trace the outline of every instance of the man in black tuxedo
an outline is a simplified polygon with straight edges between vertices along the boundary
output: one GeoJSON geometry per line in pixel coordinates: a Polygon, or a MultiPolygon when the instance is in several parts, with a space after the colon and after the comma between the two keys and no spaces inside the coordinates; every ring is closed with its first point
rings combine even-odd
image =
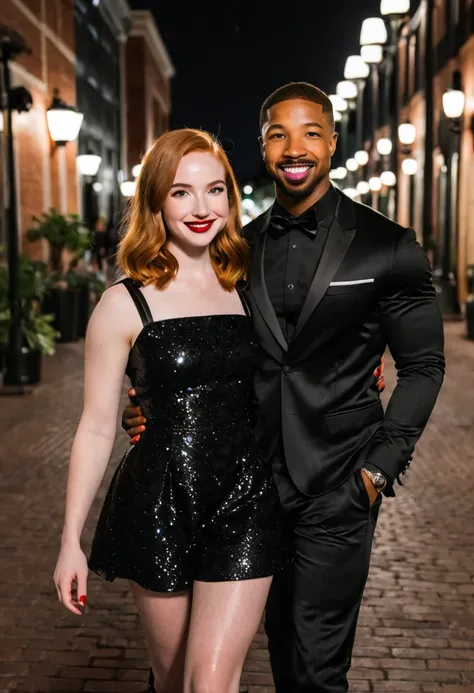
{"type": "MultiPolygon", "coordinates": [[[[374,530],[382,496],[394,496],[393,485],[406,472],[416,443],[429,419],[444,377],[443,328],[429,265],[412,229],[405,229],[369,208],[356,203],[330,185],[329,171],[337,140],[331,102],[322,91],[306,83],[292,83],[277,90],[263,104],[260,118],[262,155],[276,187],[276,200],[271,208],[244,228],[252,254],[248,294],[261,347],[261,357],[256,377],[256,390],[260,405],[260,436],[272,461],[294,553],[294,562],[274,578],[266,611],[266,630],[277,693],[343,693],[348,690],[347,678],[359,609],[368,572],[374,530]],[[388,345],[395,360],[399,380],[384,414],[375,372],[388,345]]],[[[141,433],[139,411],[131,405],[124,412],[124,425],[132,436],[141,433]]]]}

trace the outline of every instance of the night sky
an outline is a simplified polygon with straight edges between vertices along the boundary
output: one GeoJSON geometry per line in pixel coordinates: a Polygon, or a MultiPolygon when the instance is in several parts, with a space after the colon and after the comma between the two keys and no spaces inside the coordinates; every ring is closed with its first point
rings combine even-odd
{"type": "Polygon", "coordinates": [[[218,135],[230,157],[241,184],[260,173],[261,165],[258,143],[258,116],[262,101],[276,88],[290,81],[309,81],[329,93],[334,93],[336,83],[342,79],[345,61],[348,55],[359,52],[360,25],[367,16],[379,16],[380,0],[228,0],[200,2],[189,0],[162,0],[132,1],[134,9],[153,9],[161,33],[176,69],[176,74],[172,81],[172,108],[171,127],[199,127],[218,135]]]}

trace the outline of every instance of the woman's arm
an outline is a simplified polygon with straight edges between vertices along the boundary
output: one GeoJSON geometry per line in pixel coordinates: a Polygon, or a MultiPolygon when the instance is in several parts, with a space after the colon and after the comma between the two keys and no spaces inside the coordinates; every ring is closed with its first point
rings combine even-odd
{"type": "Polygon", "coordinates": [[[130,328],[134,328],[136,316],[130,317],[130,301],[123,286],[118,285],[105,292],[91,318],[87,332],[85,360],[84,403],[83,411],[73,444],[70,462],[67,489],[65,519],[61,544],[61,551],[55,573],[55,580],[61,601],[75,613],[81,613],[72,602],[72,583],[75,578],[78,582],[78,591],[82,594],[85,589],[84,568],[83,554],[80,549],[80,538],[90,509],[106,470],[115,439],[118,408],[122,392],[124,376],[131,342],[130,328]],[[81,580],[77,574],[77,569],[81,574],[81,580]],[[76,571],[76,575],[71,575],[71,571],[76,571]]]}

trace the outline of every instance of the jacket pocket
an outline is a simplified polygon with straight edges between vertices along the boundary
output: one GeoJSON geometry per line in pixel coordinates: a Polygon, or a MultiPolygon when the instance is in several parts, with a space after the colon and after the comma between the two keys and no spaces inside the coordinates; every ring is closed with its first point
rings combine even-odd
{"type": "Polygon", "coordinates": [[[324,420],[325,433],[329,438],[334,438],[349,434],[355,433],[370,425],[383,420],[384,416],[384,411],[380,401],[375,402],[365,406],[349,410],[332,413],[325,415],[324,420]]]}
{"type": "Polygon", "coordinates": [[[327,288],[326,293],[327,296],[344,295],[350,294],[353,295],[364,295],[371,292],[374,292],[375,288],[374,283],[368,283],[364,284],[353,284],[331,285],[327,288]]]}

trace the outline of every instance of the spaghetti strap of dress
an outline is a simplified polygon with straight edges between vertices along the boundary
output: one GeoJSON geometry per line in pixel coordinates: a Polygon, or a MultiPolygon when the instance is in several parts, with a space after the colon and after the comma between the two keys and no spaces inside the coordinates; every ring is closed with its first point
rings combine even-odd
{"type": "Polygon", "coordinates": [[[137,309],[144,327],[145,326],[153,322],[153,318],[148,304],[142,292],[140,291],[139,284],[130,278],[126,278],[116,283],[122,283],[128,291],[137,309]]]}

